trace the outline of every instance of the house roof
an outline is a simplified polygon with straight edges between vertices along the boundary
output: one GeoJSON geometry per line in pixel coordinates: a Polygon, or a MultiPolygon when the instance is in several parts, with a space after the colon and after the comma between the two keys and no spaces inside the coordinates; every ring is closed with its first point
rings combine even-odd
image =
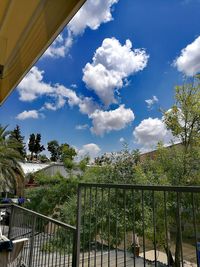
{"type": "Polygon", "coordinates": [[[85,1],[86,0],[36,0],[32,1],[22,0],[4,0],[0,2],[0,104],[2,104],[5,99],[18,84],[24,76],[52,42],[64,27],[76,13],[85,1]]]}
{"type": "Polygon", "coordinates": [[[21,162],[19,163],[23,170],[25,175],[29,174],[30,173],[34,173],[40,170],[44,169],[49,166],[50,166],[50,164],[36,163],[25,163],[21,162]]]}

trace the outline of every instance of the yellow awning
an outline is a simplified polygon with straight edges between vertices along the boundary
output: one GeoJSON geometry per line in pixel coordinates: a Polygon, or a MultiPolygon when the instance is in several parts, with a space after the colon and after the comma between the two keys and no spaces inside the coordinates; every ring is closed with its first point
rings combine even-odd
{"type": "Polygon", "coordinates": [[[2,0],[0,3],[0,104],[1,104],[21,80],[56,37],[64,27],[76,13],[85,1],[86,0],[2,0]]]}

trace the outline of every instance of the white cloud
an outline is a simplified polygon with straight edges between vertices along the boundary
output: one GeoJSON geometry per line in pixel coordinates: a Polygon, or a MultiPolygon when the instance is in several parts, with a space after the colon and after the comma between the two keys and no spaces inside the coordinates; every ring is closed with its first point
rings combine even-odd
{"type": "Polygon", "coordinates": [[[20,113],[16,116],[16,119],[20,120],[33,119],[37,119],[44,116],[44,115],[40,113],[36,110],[30,110],[28,111],[26,110],[20,113]]]}
{"type": "Polygon", "coordinates": [[[147,103],[147,107],[148,109],[152,109],[153,105],[157,103],[158,103],[158,98],[155,96],[153,96],[152,99],[148,99],[144,101],[147,103]]]}
{"type": "Polygon", "coordinates": [[[78,130],[85,130],[89,128],[89,125],[88,124],[85,124],[81,125],[76,125],[75,129],[78,130]]]}
{"type": "Polygon", "coordinates": [[[99,107],[91,97],[78,96],[75,91],[64,86],[59,84],[52,84],[44,82],[44,71],[39,70],[37,67],[33,67],[18,86],[19,98],[22,101],[27,101],[31,102],[42,96],[48,96],[51,102],[45,102],[42,110],[46,109],[54,111],[63,107],[67,102],[70,107],[78,106],[81,113],[90,115],[92,113],[99,107]]]}
{"type": "Polygon", "coordinates": [[[65,40],[62,35],[59,35],[52,45],[48,48],[44,55],[45,56],[56,58],[66,56],[74,42],[74,38],[79,35],[83,34],[86,28],[90,28],[92,30],[97,30],[102,23],[106,23],[114,19],[111,14],[113,5],[119,1],[117,0],[87,0],[80,10],[78,12],[72,19],[69,23],[67,27],[67,34],[68,34],[65,40]]]}
{"type": "Polygon", "coordinates": [[[123,143],[124,141],[125,143],[125,140],[122,136],[119,140],[119,142],[123,143]]]}
{"type": "Polygon", "coordinates": [[[79,150],[78,151],[78,156],[79,158],[83,158],[84,156],[88,156],[92,159],[93,159],[98,156],[98,155],[101,150],[101,149],[97,144],[91,143],[89,144],[82,145],[84,146],[79,150]]]}
{"type": "Polygon", "coordinates": [[[122,129],[124,128],[134,120],[134,114],[132,110],[131,109],[127,109],[123,106],[125,105],[120,105],[120,107],[114,110],[108,111],[97,110],[92,114],[88,117],[92,119],[93,126],[90,130],[97,135],[103,136],[104,134],[109,132],[113,130],[117,131],[122,129]]]}
{"type": "Polygon", "coordinates": [[[120,43],[117,39],[113,38],[105,38],[101,46],[96,51],[92,60],[92,63],[87,63],[83,70],[83,80],[86,84],[88,88],[92,89],[98,96],[107,107],[112,103],[116,103],[115,94],[115,90],[122,88],[126,84],[128,76],[142,70],[146,67],[149,55],[148,57],[144,49],[136,49],[132,50],[132,44],[130,40],[126,40],[126,44],[122,45],[120,43]]]}
{"type": "Polygon", "coordinates": [[[99,27],[102,23],[106,23],[112,20],[112,13],[111,15],[112,7],[113,5],[119,1],[117,0],[87,0],[86,2],[78,12],[73,18],[68,25],[68,28],[71,33],[75,36],[82,34],[88,26],[91,30],[95,30],[99,28],[99,27]]]}
{"type": "Polygon", "coordinates": [[[40,96],[45,94],[49,94],[53,92],[54,90],[50,84],[46,83],[43,81],[43,77],[44,71],[40,71],[37,67],[34,66],[24,78],[20,83],[17,88],[18,88],[18,90],[20,97],[19,99],[22,101],[30,101],[30,102],[34,100],[40,96]]]}
{"type": "Polygon", "coordinates": [[[51,58],[65,57],[66,51],[66,50],[70,48],[70,44],[67,46],[65,46],[65,42],[62,34],[59,34],[57,38],[55,40],[48,48],[45,52],[43,56],[44,57],[53,57],[51,58]]]}
{"type": "Polygon", "coordinates": [[[200,35],[199,37],[195,39],[192,43],[188,45],[183,49],[182,49],[181,54],[174,62],[173,64],[176,68],[177,66],[178,71],[182,72],[186,75],[188,76],[192,76],[200,72],[200,35]]]}
{"type": "Polygon", "coordinates": [[[170,131],[168,130],[167,129],[162,119],[156,118],[151,118],[150,116],[150,118],[142,120],[138,126],[134,129],[133,133],[136,143],[142,146],[143,150],[155,148],[155,147],[159,141],[161,141],[165,144],[169,143],[172,139],[172,135],[170,131]]]}

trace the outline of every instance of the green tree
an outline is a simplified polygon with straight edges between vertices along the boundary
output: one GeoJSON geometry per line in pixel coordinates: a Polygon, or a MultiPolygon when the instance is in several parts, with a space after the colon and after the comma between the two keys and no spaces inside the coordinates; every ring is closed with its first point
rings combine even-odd
{"type": "Polygon", "coordinates": [[[179,138],[184,146],[186,152],[191,148],[200,142],[200,78],[194,78],[194,82],[185,84],[180,86],[176,86],[175,91],[175,102],[171,109],[164,113],[164,117],[166,126],[172,131],[173,136],[179,138]]]}
{"type": "Polygon", "coordinates": [[[33,160],[33,156],[35,151],[35,134],[31,133],[33,134],[30,134],[28,146],[29,150],[31,153],[31,160],[33,160]]]}
{"type": "Polygon", "coordinates": [[[10,131],[9,139],[14,140],[16,140],[18,142],[19,146],[18,150],[24,160],[26,156],[26,152],[24,140],[24,136],[21,135],[21,131],[19,125],[15,125],[17,126],[13,129],[15,130],[10,131]]]}
{"type": "Polygon", "coordinates": [[[68,144],[66,143],[62,144],[61,144],[60,148],[61,160],[63,163],[65,159],[69,159],[69,160],[73,161],[74,158],[77,154],[75,149],[68,144]]]}
{"type": "Polygon", "coordinates": [[[2,127],[0,124],[0,181],[1,191],[4,191],[9,188],[9,189],[16,190],[18,194],[23,194],[24,184],[24,174],[19,162],[22,158],[21,154],[19,152],[19,144],[16,140],[8,138],[9,136],[9,132],[5,130],[8,127],[2,127]]]}
{"type": "Polygon", "coordinates": [[[38,154],[42,152],[42,151],[46,149],[43,147],[45,146],[41,145],[41,134],[36,134],[32,133],[29,138],[29,142],[28,144],[29,150],[31,153],[31,160],[33,160],[34,153],[36,157],[36,159],[38,158],[38,154]]]}
{"type": "Polygon", "coordinates": [[[41,134],[36,134],[35,141],[34,151],[36,156],[36,160],[38,158],[38,154],[45,150],[44,146],[42,145],[41,144],[41,134]]]}
{"type": "Polygon", "coordinates": [[[51,159],[50,157],[51,161],[55,161],[54,162],[58,161],[60,158],[60,148],[59,144],[57,140],[53,140],[48,142],[48,146],[47,148],[51,155],[51,159]]]}

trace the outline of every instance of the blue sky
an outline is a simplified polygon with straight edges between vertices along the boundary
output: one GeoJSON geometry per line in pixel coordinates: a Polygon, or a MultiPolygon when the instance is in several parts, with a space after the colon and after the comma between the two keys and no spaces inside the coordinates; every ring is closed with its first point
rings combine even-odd
{"type": "Polygon", "coordinates": [[[61,143],[66,142],[76,147],[81,157],[87,152],[93,157],[105,152],[117,151],[121,149],[123,141],[127,142],[131,148],[139,148],[145,151],[153,148],[160,139],[167,144],[171,138],[171,133],[165,128],[159,108],[169,109],[173,102],[174,86],[181,83],[184,76],[191,76],[200,71],[200,0],[153,0],[88,0],[79,12],[51,46],[0,108],[1,124],[6,125],[11,129],[19,123],[26,142],[31,133],[41,133],[43,145],[50,140],[56,139],[61,143]]]}

